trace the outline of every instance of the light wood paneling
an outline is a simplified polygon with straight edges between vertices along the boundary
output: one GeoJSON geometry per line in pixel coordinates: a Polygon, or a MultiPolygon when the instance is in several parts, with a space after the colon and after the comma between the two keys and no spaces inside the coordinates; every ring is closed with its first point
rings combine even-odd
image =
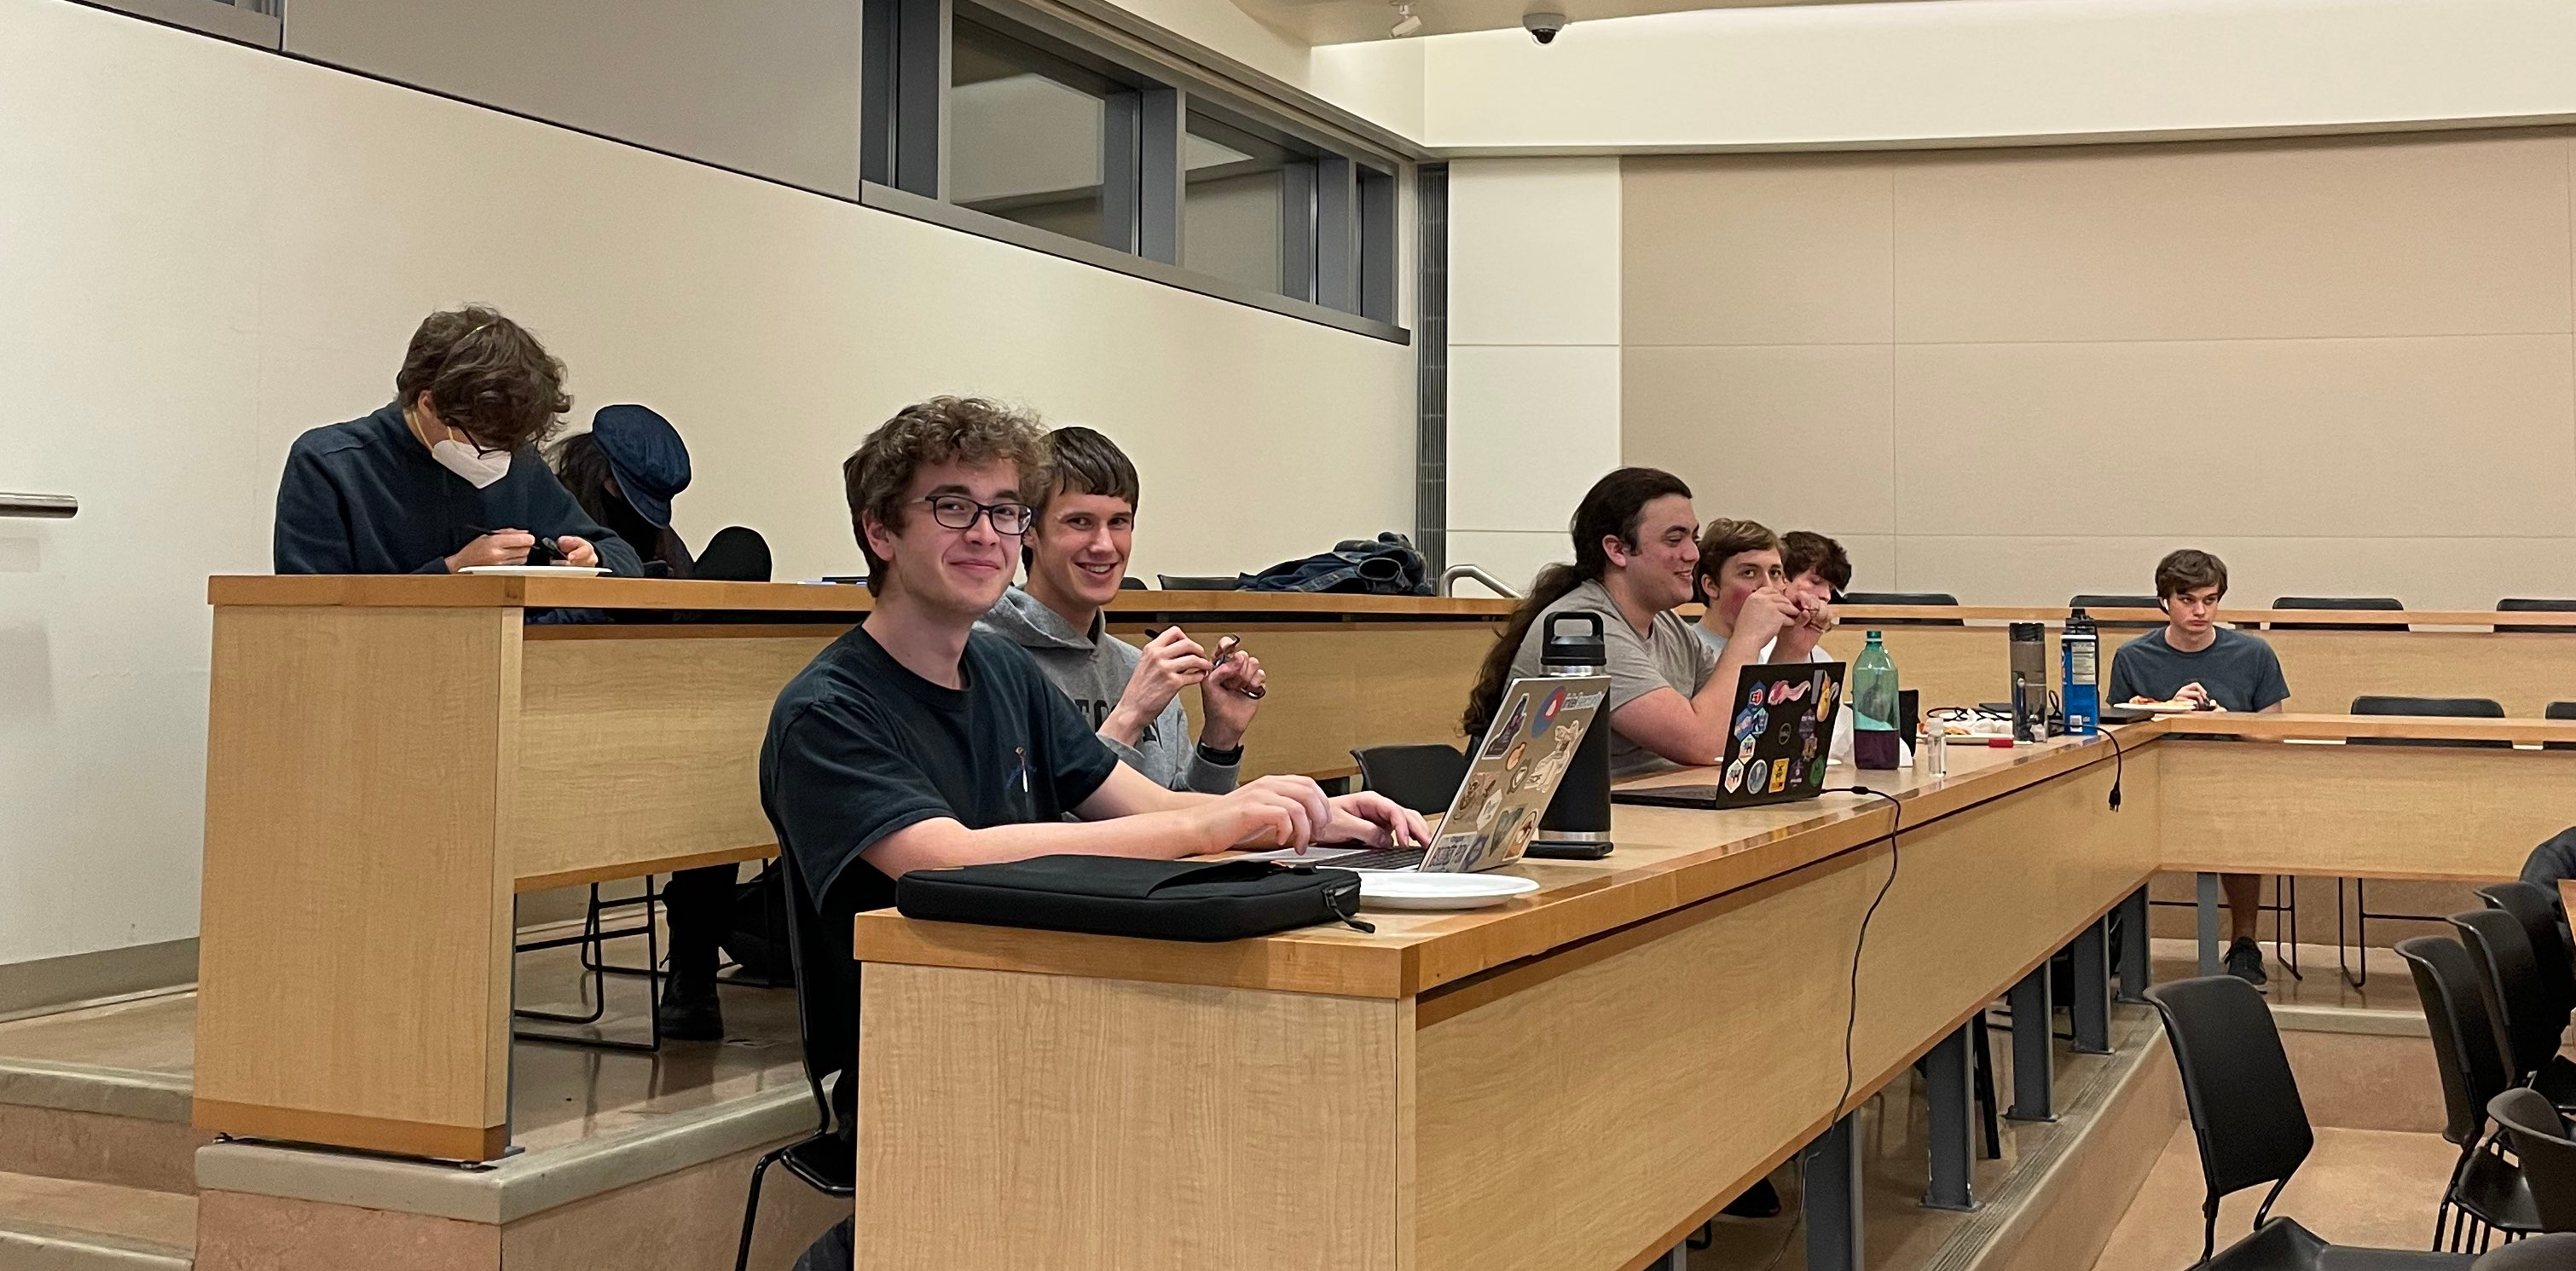
{"type": "Polygon", "coordinates": [[[1703,159],[1638,157],[1624,160],[1621,339],[1629,346],[1684,345],[1884,344],[1894,331],[1892,175],[1882,162],[1819,157],[1709,162],[1703,159]]]}
{"type": "Polygon", "coordinates": [[[1633,346],[1625,351],[1622,373],[1623,416],[1688,421],[1688,426],[1638,432],[1627,444],[1622,459],[1683,474],[1693,487],[1694,507],[1701,517],[1751,517],[1779,531],[1829,524],[1879,536],[1893,532],[1897,477],[1893,431],[1894,389],[1891,353],[1884,344],[1721,348],[1633,346]]]}
{"type": "MultiPolygon", "coordinates": [[[[614,609],[866,613],[873,601],[865,586],[583,577],[467,576],[217,575],[208,580],[208,602],[216,606],[479,607],[582,607],[614,609]]],[[[1509,614],[1511,602],[1477,597],[1446,598],[1235,591],[1149,591],[1122,591],[1109,610],[1138,621],[1157,615],[1208,613],[1335,620],[1342,618],[1500,617],[1509,614]]],[[[577,638],[568,627],[536,638],[577,638]]],[[[721,635],[727,628],[720,625],[694,634],[721,635]]]]}
{"type": "Polygon", "coordinates": [[[2158,745],[2164,767],[2161,830],[2167,869],[2489,881],[2516,877],[2530,848],[2567,827],[2567,794],[2576,788],[2576,753],[2408,747],[2371,747],[2165,742],[2158,745]]]}
{"type": "MultiPolygon", "coordinates": [[[[1246,741],[1245,776],[1292,772],[1329,777],[1355,772],[1352,749],[1384,744],[1460,741],[1458,723],[1481,661],[1497,637],[1500,626],[1466,622],[1341,624],[1285,623],[1253,625],[1219,616],[1182,624],[1203,645],[1226,633],[1243,635],[1246,649],[1261,660],[1270,687],[1246,741]]],[[[1140,643],[1161,625],[1134,625],[1121,620],[1109,629],[1121,638],[1140,643]]],[[[1201,724],[1198,690],[1182,695],[1194,730],[1201,724]]]]}
{"type": "Polygon", "coordinates": [[[857,1261],[860,1266],[1087,1271],[1302,1266],[1384,1271],[1416,1265],[1400,1241],[1400,1142],[1409,1135],[1401,1073],[1413,1028],[1410,1003],[923,967],[873,966],[862,977],[860,1071],[857,1261]]]}
{"type": "Polygon", "coordinates": [[[214,625],[195,1087],[201,1129],[274,1134],[279,1127],[228,1116],[236,1107],[270,1107],[304,1125],[339,1119],[411,1125],[399,1142],[361,1141],[395,1151],[417,1151],[428,1129],[479,1144],[506,1121],[509,873],[499,833],[515,784],[519,614],[508,610],[369,610],[268,608],[218,610],[214,625]]]}

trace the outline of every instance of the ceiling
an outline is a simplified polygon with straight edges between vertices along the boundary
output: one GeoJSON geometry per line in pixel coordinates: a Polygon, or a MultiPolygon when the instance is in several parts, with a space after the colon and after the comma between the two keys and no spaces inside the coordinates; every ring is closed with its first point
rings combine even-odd
{"type": "MultiPolygon", "coordinates": [[[[1827,3],[1857,3],[1863,0],[1761,0],[1416,0],[1413,12],[1424,20],[1419,36],[1492,29],[1518,29],[1523,12],[1540,10],[1564,13],[1576,22],[1645,14],[1725,8],[1758,8],[1827,3]]],[[[1326,44],[1389,39],[1395,16],[1393,0],[1235,0],[1238,6],[1263,23],[1309,44],[1326,44]]],[[[1576,38],[1571,31],[1560,39],[1576,38]]]]}

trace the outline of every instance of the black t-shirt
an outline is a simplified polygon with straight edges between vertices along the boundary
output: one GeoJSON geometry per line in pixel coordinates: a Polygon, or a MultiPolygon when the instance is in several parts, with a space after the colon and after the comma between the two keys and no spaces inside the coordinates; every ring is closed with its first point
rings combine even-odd
{"type": "MultiPolygon", "coordinates": [[[[1027,653],[1008,641],[982,632],[970,637],[961,664],[962,689],[941,688],[903,667],[859,626],[820,652],[782,691],[774,705],[759,767],[763,806],[784,850],[792,854],[826,921],[893,904],[894,884],[864,854],[884,836],[926,820],[951,817],[970,829],[1059,820],[1106,782],[1118,762],[1071,703],[1047,682],[1027,653]]],[[[849,934],[845,924],[835,933],[845,953],[849,934]]]]}

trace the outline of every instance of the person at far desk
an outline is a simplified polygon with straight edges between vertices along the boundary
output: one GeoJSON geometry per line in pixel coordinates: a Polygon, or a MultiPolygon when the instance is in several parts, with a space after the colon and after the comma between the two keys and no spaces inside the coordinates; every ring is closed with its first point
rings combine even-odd
{"type": "MultiPolygon", "coordinates": [[[[1429,842],[1425,819],[1372,791],[1328,798],[1312,779],[1266,776],[1223,796],[1169,790],[1122,763],[1019,646],[974,628],[1006,590],[1033,515],[1023,492],[1045,469],[1042,430],[1024,414],[983,400],[942,397],[908,407],[868,436],[844,464],[845,491],[875,604],[864,620],[825,648],[779,692],[757,767],[762,805],[812,904],[799,991],[818,1028],[811,1044],[839,1061],[855,1055],[850,924],[856,912],[890,906],[903,873],[1064,853],[1173,859],[1244,847],[1297,847],[1332,842],[1411,847],[1429,842]]],[[[833,1091],[845,1136],[855,1088],[842,1080],[833,1091]]]]}
{"type": "Polygon", "coordinates": [[[278,496],[272,549],[279,574],[443,574],[469,567],[524,564],[541,538],[552,539],[564,563],[635,577],[643,571],[634,549],[584,514],[535,450],[571,404],[562,387],[564,368],[531,333],[489,307],[434,312],[415,330],[396,378],[396,400],[366,417],[306,431],[291,447],[278,496]]]}
{"type": "Polygon", "coordinates": [[[1031,497],[1033,518],[1022,552],[1028,578],[1026,588],[1012,586],[978,624],[978,629],[1002,636],[1028,652],[1046,678],[1092,721],[1099,736],[1119,760],[1165,788],[1223,795],[1237,787],[1244,737],[1258,708],[1265,678],[1258,660],[1240,651],[1212,668],[1209,650],[1173,625],[1140,649],[1105,634],[1105,606],[1117,596],[1128,569],[1140,482],[1132,462],[1109,438],[1087,427],[1063,427],[1046,435],[1047,470],[1031,497]],[[1194,744],[1178,693],[1191,683],[1201,685],[1205,727],[1194,744]]]}
{"type": "MultiPolygon", "coordinates": [[[[2105,704],[2185,700],[2218,711],[2280,712],[2290,695],[2277,655],[2262,638],[2217,625],[2214,614],[2228,587],[2227,567],[2215,554],[2184,548],[2165,555],[2154,571],[2158,603],[2168,616],[2167,625],[2127,641],[2115,652],[2105,704]]],[[[2259,987],[2268,981],[2263,955],[2255,938],[2260,899],[2259,874],[2221,875],[2233,932],[2223,969],[2259,987]]]]}

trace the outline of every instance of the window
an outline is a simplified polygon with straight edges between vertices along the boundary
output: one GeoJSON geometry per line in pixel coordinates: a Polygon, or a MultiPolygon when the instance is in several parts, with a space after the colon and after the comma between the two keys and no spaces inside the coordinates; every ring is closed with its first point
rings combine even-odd
{"type": "Polygon", "coordinates": [[[1323,138],[1339,135],[1270,115],[1141,52],[1051,13],[967,0],[863,0],[862,202],[1079,260],[1387,338],[1406,339],[1396,327],[1396,162],[1353,153],[1323,138]]]}
{"type": "Polygon", "coordinates": [[[282,45],[281,0],[98,0],[105,7],[246,44],[276,50],[282,45]]]}

